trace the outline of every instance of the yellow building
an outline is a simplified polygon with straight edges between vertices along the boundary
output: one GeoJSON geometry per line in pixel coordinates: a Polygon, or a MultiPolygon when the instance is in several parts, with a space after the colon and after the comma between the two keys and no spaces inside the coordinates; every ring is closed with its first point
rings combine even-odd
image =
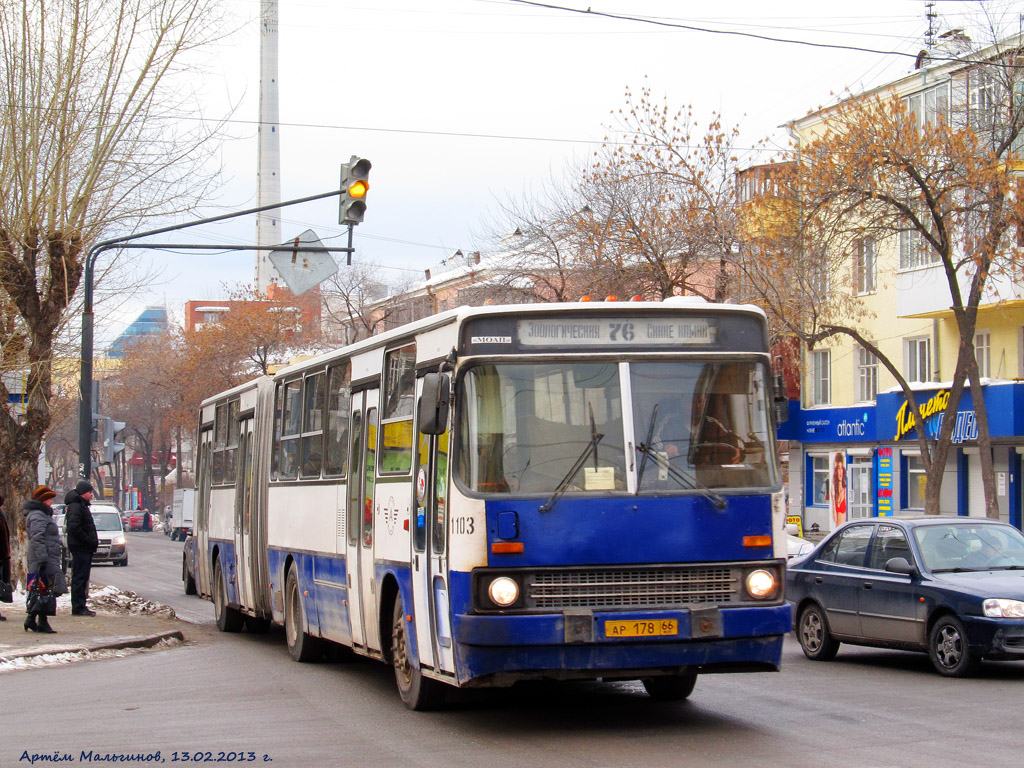
{"type": "MultiPolygon", "coordinates": [[[[804,353],[801,399],[779,436],[791,440],[790,515],[801,515],[805,529],[830,530],[845,519],[882,515],[920,514],[924,507],[925,476],[915,432],[909,426],[905,398],[895,378],[870,353],[847,336],[836,336],[804,353]],[[834,491],[838,482],[846,485],[845,501],[834,491]]],[[[849,306],[864,313],[851,320],[901,371],[924,408],[927,434],[938,433],[941,407],[948,394],[958,354],[959,336],[949,288],[941,263],[913,231],[852,239],[845,262],[827,276],[827,290],[845,292],[849,306]]],[[[1021,528],[1021,455],[1024,445],[1024,287],[1019,279],[996,273],[989,280],[979,313],[974,341],[990,425],[999,509],[1003,519],[1021,528]]],[[[981,63],[1008,56],[1015,62],[1022,41],[1016,37],[966,59],[951,55],[920,56],[915,72],[880,87],[865,96],[900,97],[921,125],[936,120],[952,120],[955,113],[992,131],[998,128],[999,109],[1014,104],[1016,90],[994,81],[981,63]]],[[[966,390],[957,411],[952,448],[942,483],[940,509],[943,514],[983,516],[985,512],[973,401],[966,390]]],[[[821,134],[841,104],[790,122],[789,127],[799,149],[803,149],[821,134]]],[[[971,276],[959,276],[962,287],[971,276]]]]}

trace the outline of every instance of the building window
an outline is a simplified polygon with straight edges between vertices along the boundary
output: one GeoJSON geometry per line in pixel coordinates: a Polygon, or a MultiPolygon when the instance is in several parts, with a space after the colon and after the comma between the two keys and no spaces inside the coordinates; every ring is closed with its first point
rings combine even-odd
{"type": "Polygon", "coordinates": [[[819,405],[831,403],[830,374],[830,350],[817,350],[812,353],[812,405],[819,405]]]}
{"type": "Polygon", "coordinates": [[[923,510],[925,506],[926,486],[927,479],[924,464],[919,456],[906,456],[906,466],[907,470],[905,480],[907,484],[907,509],[919,509],[923,510]]]}
{"type": "Polygon", "coordinates": [[[909,112],[915,117],[918,128],[923,129],[925,125],[930,124],[944,123],[948,112],[949,98],[949,87],[948,82],[911,95],[907,101],[909,112]]]}
{"type": "Polygon", "coordinates": [[[904,340],[904,353],[905,357],[904,372],[908,382],[928,382],[931,368],[930,351],[930,337],[918,337],[904,340]]]}
{"type": "Polygon", "coordinates": [[[857,295],[873,293],[876,289],[876,259],[875,240],[871,237],[859,239],[854,242],[854,273],[855,291],[857,295]]]}
{"type": "Polygon", "coordinates": [[[970,74],[971,80],[969,95],[971,127],[977,130],[992,129],[1000,122],[1000,93],[1002,89],[996,74],[985,69],[980,69],[970,74]]]}
{"type": "Polygon", "coordinates": [[[878,388],[878,359],[868,350],[860,346],[857,350],[856,356],[857,368],[856,377],[857,383],[858,401],[863,402],[876,400],[878,388]]]}
{"type": "MultiPolygon", "coordinates": [[[[899,270],[906,270],[929,266],[940,261],[939,255],[925,239],[920,231],[908,221],[906,229],[901,229],[899,233],[899,270]]],[[[930,219],[923,203],[919,201],[914,207],[914,213],[916,220],[926,225],[930,219]]]]}
{"type": "Polygon", "coordinates": [[[990,330],[981,330],[976,333],[974,340],[975,357],[977,362],[980,377],[990,377],[991,373],[990,364],[991,355],[990,346],[990,330]]]}
{"type": "Polygon", "coordinates": [[[814,506],[827,506],[829,499],[829,473],[830,469],[828,456],[811,456],[811,504],[814,506]]]}

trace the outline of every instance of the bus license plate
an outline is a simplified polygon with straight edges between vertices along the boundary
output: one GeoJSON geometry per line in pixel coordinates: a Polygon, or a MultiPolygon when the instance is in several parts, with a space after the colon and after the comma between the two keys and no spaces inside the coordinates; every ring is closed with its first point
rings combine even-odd
{"type": "Polygon", "coordinates": [[[663,636],[673,636],[678,634],[678,624],[676,620],[645,620],[605,621],[605,631],[606,637],[640,637],[663,636]]]}

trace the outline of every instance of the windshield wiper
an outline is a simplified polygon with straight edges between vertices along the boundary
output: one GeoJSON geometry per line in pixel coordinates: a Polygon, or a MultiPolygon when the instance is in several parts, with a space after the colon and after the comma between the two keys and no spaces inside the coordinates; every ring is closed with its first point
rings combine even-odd
{"type": "MultiPolygon", "coordinates": [[[[676,467],[667,459],[645,442],[639,445],[638,449],[644,454],[644,458],[650,456],[659,468],[662,468],[685,489],[696,490],[709,500],[719,510],[725,509],[726,501],[724,497],[703,484],[697,483],[695,479],[688,476],[676,467]]],[[[637,492],[640,492],[640,478],[638,475],[637,492]]]]}
{"type": "Polygon", "coordinates": [[[931,573],[952,573],[975,572],[987,570],[991,570],[986,568],[981,568],[965,567],[959,566],[959,567],[932,569],[931,573]]]}
{"type": "Polygon", "coordinates": [[[987,570],[1024,570],[1024,565],[1011,565],[1007,566],[993,566],[987,570]]]}
{"type": "Polygon", "coordinates": [[[584,465],[593,452],[596,471],[598,462],[597,451],[598,443],[603,439],[604,435],[596,431],[592,405],[590,409],[591,433],[591,440],[570,469],[560,482],[552,495],[539,509],[540,513],[546,513],[550,511],[567,488],[572,479],[584,465]]]}
{"type": "Polygon", "coordinates": [[[637,484],[638,490],[641,484],[649,452],[645,449],[650,446],[653,435],[654,428],[659,406],[656,402],[652,410],[652,415],[649,424],[645,442],[638,446],[643,455],[638,469],[637,484]]]}

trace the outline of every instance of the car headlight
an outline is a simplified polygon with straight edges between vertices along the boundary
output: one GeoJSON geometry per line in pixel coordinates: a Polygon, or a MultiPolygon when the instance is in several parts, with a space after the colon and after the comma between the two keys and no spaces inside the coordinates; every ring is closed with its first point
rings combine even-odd
{"type": "Polygon", "coordinates": [[[518,600],[519,594],[519,587],[515,580],[506,576],[500,576],[491,581],[488,587],[488,595],[491,601],[496,605],[500,607],[507,607],[512,605],[518,600]]]}
{"type": "Polygon", "coordinates": [[[112,541],[113,545],[124,545],[126,541],[125,536],[122,534],[115,537],[112,541]]]}
{"type": "Polygon", "coordinates": [[[983,608],[985,617],[1000,618],[1024,618],[1024,601],[1018,600],[998,598],[989,598],[984,601],[983,608]]]}
{"type": "Polygon", "coordinates": [[[766,599],[771,597],[775,594],[777,587],[777,580],[775,575],[772,571],[764,569],[757,569],[748,573],[746,577],[746,590],[750,596],[756,599],[766,599]]]}

